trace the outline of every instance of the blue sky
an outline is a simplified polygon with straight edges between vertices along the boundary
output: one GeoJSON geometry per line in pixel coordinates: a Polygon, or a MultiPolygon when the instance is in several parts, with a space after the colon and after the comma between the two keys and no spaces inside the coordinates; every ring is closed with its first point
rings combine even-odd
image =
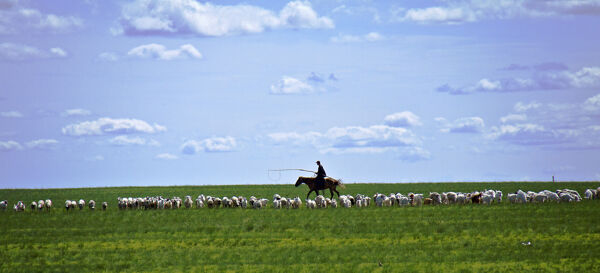
{"type": "Polygon", "coordinates": [[[600,1],[300,1],[204,2],[193,0],[159,1],[32,1],[0,0],[0,188],[32,188],[144,185],[183,185],[293,183],[300,173],[268,174],[267,169],[292,168],[316,169],[315,161],[320,159],[329,175],[351,182],[495,181],[557,180],[600,180],[600,50],[600,1]]]}

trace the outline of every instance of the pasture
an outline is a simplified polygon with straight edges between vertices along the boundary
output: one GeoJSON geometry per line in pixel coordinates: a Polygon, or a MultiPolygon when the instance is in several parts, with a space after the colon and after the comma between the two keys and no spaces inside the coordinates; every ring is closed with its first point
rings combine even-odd
{"type": "MultiPolygon", "coordinates": [[[[159,210],[117,210],[117,197],[162,195],[166,197],[190,195],[194,198],[200,194],[219,196],[241,195],[272,199],[274,193],[289,197],[300,196],[304,201],[307,191],[306,185],[296,188],[291,185],[246,185],[238,186],[121,187],[115,188],[47,189],[0,189],[0,200],[8,200],[9,209],[0,212],[0,272],[80,272],[84,271],[175,272],[271,272],[314,272],[318,271],[383,272],[503,272],[526,271],[561,272],[600,272],[600,199],[571,203],[511,204],[505,202],[488,206],[474,204],[413,207],[386,207],[307,209],[273,209],[269,206],[260,210],[234,208],[159,210]],[[11,206],[20,199],[27,205],[32,201],[48,198],[53,199],[54,207],[50,212],[27,211],[16,213],[11,206]],[[81,199],[110,203],[108,209],[64,211],[64,201],[81,199]]],[[[545,182],[505,182],[501,183],[421,183],[399,184],[348,184],[341,194],[409,193],[420,193],[493,189],[509,193],[519,189],[536,191],[568,188],[576,190],[582,195],[586,188],[597,188],[600,183],[576,182],[553,183],[545,182]]]]}

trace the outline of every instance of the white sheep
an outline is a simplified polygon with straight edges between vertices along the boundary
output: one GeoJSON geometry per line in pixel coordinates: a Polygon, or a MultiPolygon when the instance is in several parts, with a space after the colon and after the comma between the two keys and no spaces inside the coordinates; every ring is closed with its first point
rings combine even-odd
{"type": "Polygon", "coordinates": [[[44,203],[45,203],[45,207],[48,212],[52,207],[52,200],[48,199],[46,199],[44,203]]]}
{"type": "Polygon", "coordinates": [[[197,198],[195,204],[196,202],[196,207],[198,208],[202,208],[204,207],[204,203],[201,198],[197,198]]]}
{"type": "Polygon", "coordinates": [[[232,205],[232,207],[236,207],[234,208],[240,207],[240,201],[239,197],[235,196],[234,195],[231,199],[232,205]]]}
{"type": "Polygon", "coordinates": [[[517,203],[527,203],[528,201],[528,195],[526,193],[519,189],[516,194],[517,203]]]}
{"type": "Polygon", "coordinates": [[[95,210],[96,204],[97,203],[93,200],[90,200],[88,203],[88,205],[91,210],[95,210]]]}
{"type": "Polygon", "coordinates": [[[257,201],[253,202],[253,208],[256,209],[260,209],[264,206],[262,206],[262,202],[259,201],[259,200],[255,200],[257,201]]]}
{"type": "Polygon", "coordinates": [[[0,201],[0,209],[2,210],[6,210],[8,206],[8,201],[6,200],[2,200],[4,201],[0,201]]]}
{"type": "Polygon", "coordinates": [[[534,198],[534,202],[541,203],[545,203],[548,198],[548,196],[543,192],[539,192],[541,193],[537,193],[534,198]]]}
{"type": "Polygon", "coordinates": [[[240,202],[240,206],[245,209],[246,208],[248,207],[248,202],[247,198],[243,197],[239,197],[241,201],[240,202]]]}
{"type": "Polygon", "coordinates": [[[43,210],[44,206],[45,208],[45,204],[44,200],[39,200],[37,203],[37,208],[39,211],[43,210]]]}
{"type": "Polygon", "coordinates": [[[193,203],[191,196],[189,196],[189,195],[185,197],[185,201],[184,202],[185,208],[189,209],[190,208],[192,207],[193,203]]]}
{"type": "Polygon", "coordinates": [[[590,189],[586,189],[585,193],[584,191],[585,199],[590,200],[592,200],[596,194],[594,192],[595,190],[590,189]]]}
{"type": "Polygon", "coordinates": [[[513,193],[509,193],[507,197],[509,203],[515,203],[519,202],[517,200],[517,194],[513,193]]]}
{"type": "Polygon", "coordinates": [[[273,203],[272,205],[274,209],[280,209],[281,207],[281,200],[277,199],[275,199],[274,198],[273,203]]]}
{"type": "Polygon", "coordinates": [[[77,204],[78,204],[80,210],[82,210],[85,205],[85,200],[81,199],[80,199],[77,204]]]}
{"type": "Polygon", "coordinates": [[[322,195],[318,195],[315,199],[314,201],[315,201],[317,208],[326,208],[327,206],[326,200],[325,199],[322,195]]]}
{"type": "Polygon", "coordinates": [[[496,191],[495,201],[499,203],[503,202],[502,201],[502,191],[498,190],[499,191],[496,191]]]}
{"type": "Polygon", "coordinates": [[[108,205],[108,203],[107,202],[103,202],[102,205],[102,209],[105,210],[107,209],[108,205]]]}
{"type": "Polygon", "coordinates": [[[560,198],[557,193],[553,192],[548,192],[550,191],[546,192],[545,193],[548,198],[546,199],[549,201],[557,202],[560,202],[560,198]]]}
{"type": "Polygon", "coordinates": [[[436,192],[430,192],[430,194],[429,198],[431,198],[434,205],[438,205],[442,204],[442,199],[440,194],[436,192]]]}
{"type": "Polygon", "coordinates": [[[35,211],[37,207],[37,202],[33,201],[32,202],[30,205],[30,209],[33,211],[35,211]]]}
{"type": "Polygon", "coordinates": [[[491,204],[494,199],[495,198],[491,195],[486,193],[484,194],[482,194],[481,198],[482,204],[489,205],[491,204]]]}
{"type": "Polygon", "coordinates": [[[336,208],[338,207],[337,200],[333,199],[332,201],[331,199],[331,206],[332,208],[336,208]]]}
{"type": "Polygon", "coordinates": [[[301,207],[302,206],[302,202],[300,198],[299,197],[295,197],[293,200],[292,204],[292,208],[297,209],[301,207]]]}
{"type": "Polygon", "coordinates": [[[412,194],[412,205],[415,206],[421,206],[423,203],[423,194],[412,194]]]}
{"type": "Polygon", "coordinates": [[[22,201],[18,201],[13,207],[14,211],[20,212],[25,211],[25,205],[22,201]]]}
{"type": "Polygon", "coordinates": [[[307,198],[306,203],[307,208],[311,209],[315,209],[317,206],[316,202],[312,200],[308,199],[307,198]]]}

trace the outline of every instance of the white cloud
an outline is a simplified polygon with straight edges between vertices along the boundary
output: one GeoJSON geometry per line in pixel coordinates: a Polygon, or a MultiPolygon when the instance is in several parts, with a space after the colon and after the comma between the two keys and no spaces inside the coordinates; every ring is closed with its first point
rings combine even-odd
{"type": "Polygon", "coordinates": [[[53,54],[58,57],[67,57],[67,52],[61,48],[57,47],[53,48],[51,48],[50,51],[53,54]]]}
{"type": "Polygon", "coordinates": [[[596,95],[587,99],[584,104],[587,109],[593,110],[600,109],[600,94],[596,95]]]}
{"type": "Polygon", "coordinates": [[[107,134],[120,134],[143,133],[156,133],[166,131],[166,127],[157,124],[151,125],[144,121],[136,119],[114,119],[105,117],[94,121],[86,121],[79,123],[68,125],[62,128],[62,133],[66,135],[76,136],[102,135],[107,134]]]}
{"type": "Polygon", "coordinates": [[[456,8],[440,7],[430,7],[422,9],[408,9],[401,20],[406,21],[411,21],[421,23],[446,23],[451,24],[476,21],[476,15],[470,10],[464,8],[454,7],[456,8]]]}
{"type": "Polygon", "coordinates": [[[414,162],[422,160],[426,160],[431,159],[431,153],[421,147],[412,147],[408,148],[401,149],[399,155],[399,159],[404,160],[402,161],[414,162]]]}
{"type": "Polygon", "coordinates": [[[539,145],[567,149],[596,148],[600,148],[600,122],[600,107],[593,107],[591,106],[600,95],[596,95],[587,99],[581,103],[567,104],[546,104],[534,102],[526,104],[521,102],[516,103],[514,109],[518,114],[509,113],[506,117],[516,117],[502,120],[503,124],[499,126],[495,126],[486,134],[489,139],[501,141],[518,145],[539,145]]]}
{"type": "Polygon", "coordinates": [[[146,58],[160,60],[190,59],[201,59],[202,55],[195,47],[190,44],[184,44],[178,49],[167,50],[165,46],[158,44],[151,44],[141,45],[130,50],[127,55],[135,57],[146,58]]]}
{"type": "Polygon", "coordinates": [[[120,21],[120,30],[116,31],[128,35],[171,35],[190,34],[202,36],[222,36],[244,34],[260,33],[270,29],[290,28],[297,29],[306,28],[310,29],[333,28],[334,24],[332,20],[326,17],[320,17],[313,9],[310,3],[306,1],[291,1],[277,15],[273,12],[259,7],[245,4],[235,5],[217,5],[209,3],[201,3],[195,0],[176,0],[168,1],[146,0],[138,0],[123,7],[120,21]]]}
{"type": "MultiPolygon", "coordinates": [[[[289,144],[297,146],[308,145],[313,147],[324,153],[380,153],[388,151],[392,151],[401,152],[413,149],[421,146],[421,139],[416,136],[413,132],[405,128],[392,127],[385,125],[375,125],[367,127],[354,126],[342,127],[335,127],[328,129],[325,133],[315,132],[300,133],[294,132],[281,132],[269,134],[268,137],[274,144],[289,144]]],[[[424,150],[419,154],[424,155],[424,150]]]]}
{"type": "Polygon", "coordinates": [[[468,94],[472,94],[478,92],[515,92],[545,90],[558,90],[572,88],[587,88],[600,87],[600,67],[584,67],[578,71],[558,70],[541,70],[537,71],[529,78],[509,78],[492,80],[485,78],[480,80],[475,84],[459,88],[455,88],[445,84],[437,88],[437,92],[444,92],[455,95],[468,94]]]}
{"type": "Polygon", "coordinates": [[[541,105],[541,104],[536,102],[532,102],[528,104],[525,104],[521,102],[517,102],[514,107],[514,110],[518,112],[524,112],[531,109],[536,109],[542,106],[541,105]]]}
{"type": "Polygon", "coordinates": [[[484,120],[479,117],[466,117],[457,119],[453,122],[447,122],[445,119],[441,118],[436,119],[437,121],[443,123],[443,128],[439,131],[447,133],[478,133],[482,132],[485,126],[484,120]]]}
{"type": "Polygon", "coordinates": [[[309,84],[305,82],[295,78],[287,76],[283,76],[276,84],[271,85],[270,90],[271,88],[271,94],[305,94],[314,93],[315,89],[309,84]]]}
{"type": "Polygon", "coordinates": [[[560,136],[557,131],[552,131],[547,129],[540,125],[536,124],[526,123],[527,124],[504,125],[497,127],[492,127],[492,132],[487,136],[491,139],[504,141],[520,145],[534,145],[553,144],[559,142],[564,142],[566,135],[560,136]]]}
{"type": "Polygon", "coordinates": [[[156,159],[169,160],[174,160],[179,158],[175,155],[168,153],[163,153],[155,156],[156,159]]]}
{"type": "Polygon", "coordinates": [[[184,143],[181,147],[182,153],[187,154],[195,154],[201,152],[228,152],[232,151],[236,148],[237,144],[235,138],[229,136],[224,137],[217,137],[207,138],[199,141],[193,140],[189,140],[184,143]]]}
{"type": "Polygon", "coordinates": [[[98,60],[102,61],[113,62],[119,60],[119,56],[115,53],[111,52],[104,52],[98,55],[98,60]]]}
{"type": "Polygon", "coordinates": [[[160,143],[153,139],[147,140],[143,138],[139,137],[129,137],[125,135],[119,135],[109,140],[110,143],[114,145],[121,146],[139,145],[140,146],[145,145],[154,146],[158,146],[161,144],[160,143]]]}
{"type": "Polygon", "coordinates": [[[524,114],[508,114],[508,115],[501,117],[500,120],[503,124],[504,123],[516,121],[525,121],[527,118],[528,117],[524,114]]]}
{"type": "Polygon", "coordinates": [[[18,142],[14,141],[0,141],[0,151],[7,151],[18,150],[22,149],[22,147],[18,142]]]}
{"type": "Polygon", "coordinates": [[[59,48],[52,48],[48,50],[42,50],[31,46],[15,44],[11,43],[0,43],[0,60],[11,61],[21,61],[38,59],[59,58],[64,58],[68,55],[63,49],[59,48]]]}
{"type": "Polygon", "coordinates": [[[357,6],[346,6],[345,4],[341,4],[343,5],[338,6],[332,10],[332,13],[341,13],[352,16],[369,15],[372,19],[373,22],[378,23],[382,23],[381,17],[377,8],[370,6],[365,5],[357,6]]]}
{"type": "Polygon", "coordinates": [[[59,142],[57,140],[51,139],[37,139],[39,140],[34,140],[26,143],[26,146],[31,149],[44,149],[42,150],[49,149],[55,149],[57,146],[59,142]]]}
{"type": "Polygon", "coordinates": [[[38,10],[24,7],[19,5],[16,1],[11,4],[6,4],[8,1],[3,1],[2,8],[0,8],[0,34],[28,33],[31,32],[42,32],[61,33],[68,32],[79,29],[83,27],[83,22],[81,18],[73,16],[61,16],[53,14],[45,14],[38,10]]]}
{"type": "Polygon", "coordinates": [[[406,127],[421,126],[422,124],[419,117],[413,113],[409,111],[402,111],[404,112],[400,112],[388,115],[384,118],[384,123],[389,126],[396,127],[406,127]]]}
{"type": "Polygon", "coordinates": [[[270,86],[270,93],[276,95],[292,95],[303,94],[322,93],[330,91],[337,90],[337,88],[333,84],[338,81],[338,78],[332,73],[327,77],[314,72],[312,72],[305,80],[301,80],[296,78],[287,76],[283,76],[278,82],[270,86]]]}
{"type": "Polygon", "coordinates": [[[0,112],[0,117],[11,118],[19,118],[23,117],[23,114],[17,111],[10,111],[6,112],[0,112]]]}
{"type": "Polygon", "coordinates": [[[373,42],[380,41],[385,39],[384,36],[376,32],[371,32],[364,35],[345,35],[339,34],[336,36],[330,38],[330,41],[337,43],[343,43],[364,42],[373,42]]]}
{"type": "Polygon", "coordinates": [[[594,0],[581,1],[577,0],[555,1],[546,1],[524,0],[523,1],[467,0],[455,1],[444,1],[447,5],[421,8],[402,9],[396,16],[396,21],[408,21],[423,24],[457,24],[473,22],[484,20],[538,17],[545,17],[569,15],[596,15],[600,14],[600,1],[594,0]]]}
{"type": "Polygon", "coordinates": [[[87,116],[92,114],[92,112],[88,110],[79,108],[74,108],[76,109],[68,109],[63,112],[62,115],[65,116],[71,117],[72,116],[87,116]]]}

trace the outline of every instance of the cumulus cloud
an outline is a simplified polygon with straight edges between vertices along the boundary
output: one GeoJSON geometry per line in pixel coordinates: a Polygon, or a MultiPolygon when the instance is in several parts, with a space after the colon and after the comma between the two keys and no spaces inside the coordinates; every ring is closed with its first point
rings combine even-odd
{"type": "Polygon", "coordinates": [[[174,160],[179,158],[175,155],[168,153],[163,153],[155,156],[156,159],[167,160],[174,160]]]}
{"type": "Polygon", "coordinates": [[[365,42],[373,42],[380,41],[385,39],[384,36],[376,32],[371,32],[364,35],[347,35],[339,34],[336,36],[330,38],[330,41],[336,43],[344,43],[365,42]]]}
{"type": "Polygon", "coordinates": [[[136,145],[141,146],[145,145],[152,146],[160,146],[159,142],[153,139],[149,139],[149,140],[139,137],[130,137],[126,135],[119,135],[109,140],[110,143],[114,145],[121,146],[127,146],[136,145]]]}
{"type": "Polygon", "coordinates": [[[438,118],[436,119],[442,126],[441,132],[448,133],[481,133],[485,127],[485,124],[483,119],[479,117],[465,117],[454,120],[452,123],[448,121],[444,118],[438,118]]]}
{"type": "Polygon", "coordinates": [[[437,88],[437,92],[442,92],[457,95],[471,94],[479,92],[497,92],[501,93],[512,92],[532,91],[545,90],[556,90],[572,88],[581,88],[600,87],[600,67],[585,67],[577,71],[559,70],[554,70],[550,69],[537,71],[531,77],[525,78],[516,78],[494,79],[483,78],[474,84],[460,88],[451,87],[450,85],[445,84],[437,88]]]}
{"type": "Polygon", "coordinates": [[[69,109],[65,110],[62,114],[62,116],[70,117],[75,116],[88,116],[92,114],[92,112],[88,110],[79,108],[75,108],[73,109],[69,109]]]}
{"type": "Polygon", "coordinates": [[[199,141],[195,140],[189,140],[184,143],[181,148],[182,153],[187,154],[194,154],[202,152],[228,152],[232,151],[236,148],[237,144],[235,138],[228,136],[223,137],[217,137],[207,138],[199,141]]]}
{"type": "Polygon", "coordinates": [[[22,147],[18,142],[10,140],[11,141],[0,141],[0,151],[9,151],[18,150],[22,149],[22,147]]]}
{"type": "Polygon", "coordinates": [[[116,33],[120,32],[126,35],[187,35],[210,36],[222,36],[259,33],[272,29],[290,28],[295,29],[326,29],[334,27],[334,23],[330,18],[319,16],[308,1],[290,1],[277,15],[272,11],[259,7],[246,4],[232,5],[217,5],[210,3],[202,3],[195,0],[178,0],[170,1],[148,0],[138,0],[124,6],[121,12],[121,17],[119,21],[120,26],[116,33]]]}
{"type": "MultiPolygon", "coordinates": [[[[168,50],[165,46],[158,44],[153,43],[139,46],[132,49],[127,53],[128,56],[135,57],[150,59],[162,60],[189,59],[201,59],[202,55],[193,45],[189,44],[185,44],[181,46],[177,49],[168,50]]],[[[105,56],[109,58],[111,56],[105,56]]]]}
{"type": "Polygon", "coordinates": [[[5,112],[0,112],[0,117],[11,118],[19,118],[23,117],[23,114],[17,111],[9,111],[5,112]]]}
{"type": "Polygon", "coordinates": [[[79,29],[83,27],[83,21],[81,18],[73,16],[63,16],[52,14],[46,14],[38,10],[21,6],[17,1],[2,1],[0,4],[0,34],[9,34],[29,32],[42,32],[61,33],[68,32],[79,29]]]}
{"type": "Polygon", "coordinates": [[[422,124],[419,117],[413,113],[409,111],[402,111],[404,112],[400,112],[388,115],[384,118],[384,123],[389,126],[396,127],[406,127],[421,126],[422,124]]]}
{"type": "Polygon", "coordinates": [[[589,1],[579,1],[575,0],[559,1],[537,1],[533,0],[517,1],[500,1],[488,0],[484,1],[476,0],[454,0],[452,1],[445,1],[445,5],[420,8],[401,9],[403,11],[397,13],[395,20],[403,22],[413,22],[421,24],[458,24],[474,22],[486,20],[537,17],[545,17],[569,15],[600,15],[600,1],[593,0],[589,1]]]}
{"type": "Polygon", "coordinates": [[[394,151],[405,156],[405,159],[411,158],[416,159],[419,155],[424,159],[427,152],[421,149],[422,140],[411,131],[405,128],[393,127],[385,125],[374,125],[367,127],[356,126],[340,127],[335,127],[328,129],[325,133],[317,132],[308,132],[304,133],[292,132],[280,132],[268,134],[268,138],[275,144],[286,144],[296,146],[302,146],[306,145],[314,147],[323,153],[332,153],[336,154],[345,153],[380,153],[390,151],[394,151]]]}
{"type": "Polygon", "coordinates": [[[20,61],[40,59],[57,58],[65,58],[68,54],[63,49],[59,48],[52,48],[48,50],[42,50],[32,46],[9,43],[0,43],[0,60],[5,61],[20,61]]]}
{"type": "Polygon", "coordinates": [[[26,143],[26,146],[31,149],[43,149],[41,150],[53,149],[57,148],[57,146],[59,142],[57,140],[51,139],[40,139],[36,140],[30,141],[26,143]]]}
{"type": "Polygon", "coordinates": [[[497,126],[493,126],[487,134],[488,139],[505,142],[517,145],[535,145],[570,149],[593,148],[600,148],[600,122],[600,107],[592,107],[600,97],[600,93],[587,99],[580,103],[566,104],[539,103],[535,102],[527,103],[519,102],[515,104],[514,109],[517,113],[510,113],[501,120],[503,124],[497,126]]]}
{"type": "Polygon", "coordinates": [[[337,88],[333,84],[338,81],[338,78],[332,73],[327,77],[317,73],[313,72],[304,80],[298,79],[294,77],[284,76],[276,83],[271,85],[270,89],[270,93],[276,95],[292,95],[303,94],[322,93],[330,91],[337,90],[337,88]]]}
{"type": "Polygon", "coordinates": [[[151,125],[144,121],[136,119],[114,119],[105,117],[97,120],[78,123],[68,125],[62,128],[62,133],[66,135],[75,136],[89,136],[94,135],[117,134],[148,133],[148,134],[166,131],[166,127],[157,124],[151,125]]]}

